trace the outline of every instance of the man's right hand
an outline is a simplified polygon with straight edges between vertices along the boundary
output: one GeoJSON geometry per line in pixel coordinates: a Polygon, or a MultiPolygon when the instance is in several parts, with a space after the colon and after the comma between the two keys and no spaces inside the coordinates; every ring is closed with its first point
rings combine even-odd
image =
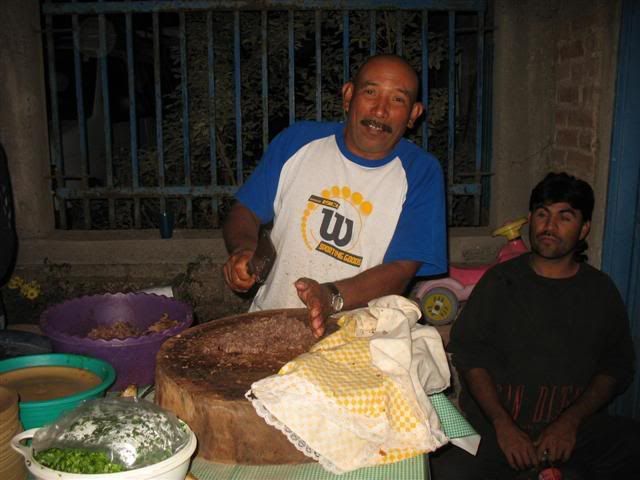
{"type": "Polygon", "coordinates": [[[498,443],[508,462],[511,467],[517,470],[523,470],[538,465],[539,461],[536,453],[536,449],[530,437],[516,425],[510,417],[505,417],[494,421],[494,426],[498,443]]]}
{"type": "Polygon", "coordinates": [[[248,262],[253,256],[257,248],[260,221],[252,211],[237,201],[230,210],[223,226],[223,236],[227,250],[230,256],[222,268],[226,284],[234,291],[239,292],[247,292],[256,283],[256,275],[249,273],[248,262]]]}
{"type": "Polygon", "coordinates": [[[231,289],[237,292],[246,292],[256,283],[256,276],[249,273],[248,263],[254,253],[251,249],[243,249],[232,253],[223,267],[224,277],[227,284],[231,289]]]}
{"type": "Polygon", "coordinates": [[[476,367],[468,370],[463,370],[462,373],[471,393],[485,414],[491,421],[495,430],[497,442],[511,467],[517,470],[527,469],[539,463],[533,442],[526,433],[519,428],[500,401],[495,383],[491,375],[487,369],[480,367],[476,367]]]}

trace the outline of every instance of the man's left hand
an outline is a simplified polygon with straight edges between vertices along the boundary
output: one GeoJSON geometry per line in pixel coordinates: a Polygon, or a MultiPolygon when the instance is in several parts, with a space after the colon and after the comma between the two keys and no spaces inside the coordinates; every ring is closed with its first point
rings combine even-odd
{"type": "Polygon", "coordinates": [[[326,318],[331,314],[331,309],[329,293],[326,288],[313,279],[305,278],[300,278],[294,284],[299,298],[307,306],[309,318],[309,325],[315,337],[318,338],[324,334],[326,318]]]}
{"type": "Polygon", "coordinates": [[[561,416],[545,428],[538,439],[535,443],[538,458],[542,459],[546,451],[550,461],[560,461],[564,462],[568,461],[575,447],[576,437],[578,427],[577,423],[568,418],[564,418],[561,416]]]}

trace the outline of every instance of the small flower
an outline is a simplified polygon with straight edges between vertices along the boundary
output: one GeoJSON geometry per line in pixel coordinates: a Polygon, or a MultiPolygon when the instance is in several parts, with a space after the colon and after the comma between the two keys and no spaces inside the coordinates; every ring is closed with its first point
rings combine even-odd
{"type": "Polygon", "coordinates": [[[33,280],[35,281],[29,282],[23,282],[20,288],[20,292],[23,297],[31,300],[35,300],[40,295],[41,291],[40,286],[37,281],[33,280]]]}
{"type": "Polygon", "coordinates": [[[39,289],[34,288],[30,288],[25,292],[23,293],[24,297],[30,300],[35,300],[39,295],[39,289]]]}
{"type": "Polygon", "coordinates": [[[7,285],[9,289],[20,289],[25,282],[21,277],[17,276],[12,276],[7,285]]]}

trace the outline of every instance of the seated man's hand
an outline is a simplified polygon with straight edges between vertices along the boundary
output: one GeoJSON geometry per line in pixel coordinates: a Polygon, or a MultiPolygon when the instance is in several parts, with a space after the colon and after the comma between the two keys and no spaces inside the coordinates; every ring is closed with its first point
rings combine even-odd
{"type": "Polygon", "coordinates": [[[511,467],[517,470],[523,470],[538,465],[538,459],[534,445],[528,435],[524,432],[509,418],[502,420],[498,420],[494,422],[498,443],[511,467]]]}
{"type": "Polygon", "coordinates": [[[576,437],[578,427],[577,423],[568,418],[564,418],[561,416],[546,427],[542,432],[540,436],[535,443],[537,452],[538,458],[542,458],[546,450],[549,460],[553,461],[559,461],[565,462],[568,461],[575,447],[576,437]]]}
{"type": "Polygon", "coordinates": [[[248,249],[242,249],[231,254],[229,258],[223,267],[224,278],[228,286],[233,290],[239,292],[246,292],[255,284],[256,276],[249,273],[248,264],[254,253],[254,252],[248,249]]]}
{"type": "Polygon", "coordinates": [[[308,278],[300,278],[294,284],[299,298],[307,307],[309,314],[309,325],[315,337],[318,338],[324,334],[325,328],[325,323],[326,319],[331,313],[330,297],[327,289],[316,281],[308,278]]]}

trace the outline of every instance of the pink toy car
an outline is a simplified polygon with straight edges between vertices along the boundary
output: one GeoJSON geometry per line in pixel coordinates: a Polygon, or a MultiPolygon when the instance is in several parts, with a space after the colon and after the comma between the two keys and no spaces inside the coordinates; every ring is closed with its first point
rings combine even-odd
{"type": "Polygon", "coordinates": [[[417,283],[409,296],[419,304],[425,319],[431,325],[445,325],[454,321],[459,311],[460,303],[466,301],[474,287],[485,272],[494,265],[518,256],[528,251],[526,246],[521,237],[520,230],[527,222],[527,218],[520,218],[503,226],[492,232],[492,236],[504,236],[508,241],[499,251],[496,260],[489,264],[474,266],[461,266],[449,265],[449,277],[432,280],[417,283]]]}

